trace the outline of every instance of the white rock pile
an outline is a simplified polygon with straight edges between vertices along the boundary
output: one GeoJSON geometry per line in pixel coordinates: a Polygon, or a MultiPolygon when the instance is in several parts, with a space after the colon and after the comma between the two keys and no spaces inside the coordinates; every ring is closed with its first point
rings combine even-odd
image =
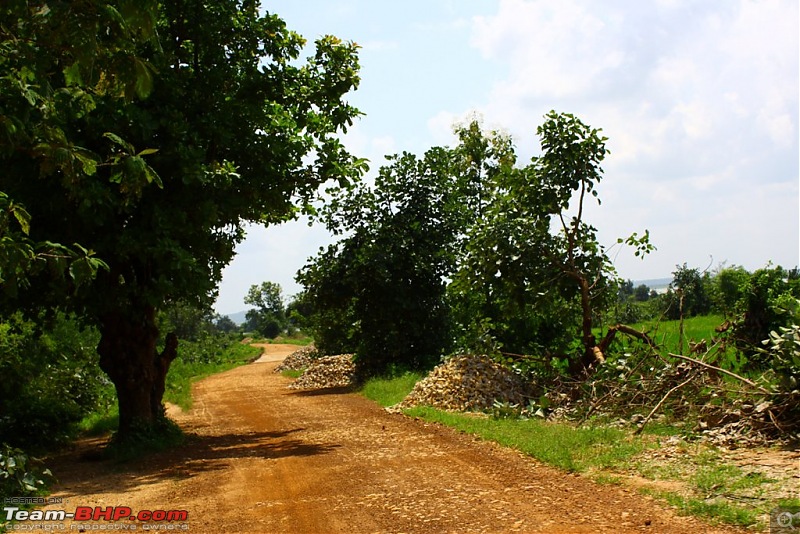
{"type": "Polygon", "coordinates": [[[423,405],[451,411],[478,411],[490,409],[497,402],[523,405],[526,400],[525,394],[526,390],[524,381],[510,370],[493,361],[490,357],[483,355],[459,355],[451,358],[438,366],[426,377],[418,382],[406,398],[397,405],[393,406],[391,411],[423,405]]]}
{"type": "Polygon", "coordinates": [[[316,359],[297,380],[288,386],[291,389],[318,389],[340,387],[348,387],[353,385],[355,381],[355,366],[352,353],[343,355],[329,356],[316,359]]]}
{"type": "Polygon", "coordinates": [[[275,372],[278,373],[288,370],[300,371],[309,368],[318,356],[317,350],[314,345],[310,345],[303,347],[287,356],[283,361],[283,362],[276,367],[275,372]]]}

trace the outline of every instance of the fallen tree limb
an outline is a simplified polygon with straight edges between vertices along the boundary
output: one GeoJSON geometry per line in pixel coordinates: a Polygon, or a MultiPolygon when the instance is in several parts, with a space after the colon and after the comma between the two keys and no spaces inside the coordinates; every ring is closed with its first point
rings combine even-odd
{"type": "Polygon", "coordinates": [[[682,355],[669,353],[669,356],[687,361],[721,373],[725,374],[743,382],[765,394],[772,395],[772,393],[748,379],[737,374],[699,360],[682,355]]]}
{"type": "Polygon", "coordinates": [[[645,426],[657,411],[660,407],[667,399],[672,393],[694,380],[697,375],[696,373],[685,380],[668,391],[651,411],[643,421],[639,427],[634,433],[636,435],[640,434],[643,430],[645,426]]]}
{"type": "Polygon", "coordinates": [[[656,343],[645,333],[623,324],[618,324],[613,326],[609,327],[608,331],[598,346],[603,353],[605,353],[617,334],[619,332],[638,339],[642,341],[653,349],[657,348],[656,343]]]}

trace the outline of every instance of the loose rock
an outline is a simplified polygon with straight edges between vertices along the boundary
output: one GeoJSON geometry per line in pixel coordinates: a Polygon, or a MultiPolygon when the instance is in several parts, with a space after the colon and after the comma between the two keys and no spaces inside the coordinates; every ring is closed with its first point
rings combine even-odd
{"type": "Polygon", "coordinates": [[[491,409],[495,402],[522,405],[526,399],[526,388],[522,379],[511,371],[484,355],[459,355],[451,358],[437,367],[425,378],[418,382],[407,397],[393,409],[402,409],[422,405],[453,411],[477,411],[491,409]]]}
{"type": "Polygon", "coordinates": [[[279,373],[288,370],[293,370],[298,371],[306,369],[311,366],[318,357],[319,356],[316,347],[313,345],[308,345],[292,353],[284,359],[282,363],[276,367],[275,372],[279,373]]]}
{"type": "Polygon", "coordinates": [[[318,389],[338,387],[348,387],[354,385],[355,381],[355,366],[352,353],[343,355],[329,356],[316,359],[308,369],[294,382],[288,386],[291,389],[318,389]]]}

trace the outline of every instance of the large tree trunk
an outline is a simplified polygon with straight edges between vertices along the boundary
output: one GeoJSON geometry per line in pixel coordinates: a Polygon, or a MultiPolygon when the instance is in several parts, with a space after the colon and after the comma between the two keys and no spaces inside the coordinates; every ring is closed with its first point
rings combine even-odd
{"type": "Polygon", "coordinates": [[[164,414],[162,400],[165,388],[165,378],[171,363],[177,355],[177,338],[173,333],[167,336],[164,349],[160,354],[156,348],[159,331],[155,324],[155,310],[149,305],[135,310],[117,311],[105,315],[101,325],[101,338],[97,350],[100,356],[100,367],[110,378],[116,388],[119,410],[119,428],[117,439],[125,442],[137,428],[153,427],[164,414]]]}

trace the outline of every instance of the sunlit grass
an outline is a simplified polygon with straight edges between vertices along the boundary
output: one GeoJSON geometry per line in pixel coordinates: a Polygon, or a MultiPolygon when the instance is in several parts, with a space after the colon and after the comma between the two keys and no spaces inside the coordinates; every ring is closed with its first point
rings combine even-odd
{"type": "Polygon", "coordinates": [[[494,419],[487,417],[477,417],[473,415],[446,412],[427,407],[418,407],[405,411],[408,415],[443,424],[519,450],[543,462],[571,472],[581,472],[593,468],[603,468],[616,466],[627,461],[645,448],[645,441],[628,436],[624,431],[610,427],[578,428],[568,424],[549,422],[537,419],[494,419]]]}
{"type": "Polygon", "coordinates": [[[409,371],[394,377],[386,378],[373,378],[368,380],[362,387],[362,394],[384,407],[391,406],[400,402],[408,395],[415,385],[423,376],[421,373],[409,371]]]}

